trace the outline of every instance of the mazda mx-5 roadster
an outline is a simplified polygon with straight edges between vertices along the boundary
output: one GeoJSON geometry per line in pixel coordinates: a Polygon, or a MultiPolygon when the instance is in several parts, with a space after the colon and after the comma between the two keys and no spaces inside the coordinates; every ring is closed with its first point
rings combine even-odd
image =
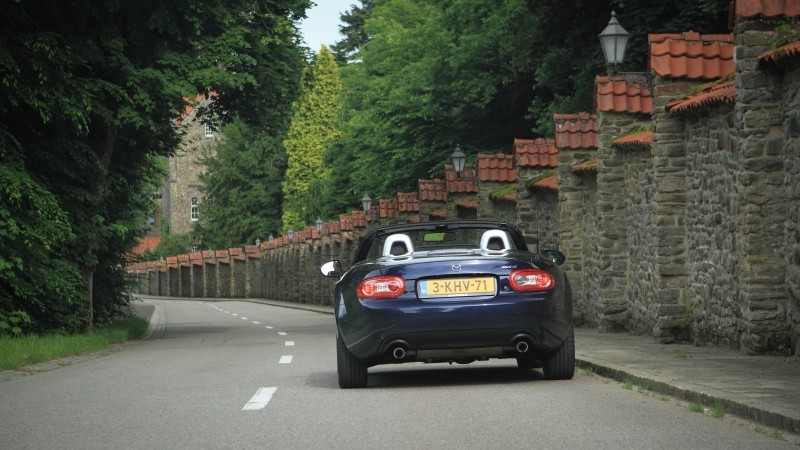
{"type": "Polygon", "coordinates": [[[530,251],[520,230],[509,223],[484,220],[462,220],[401,224],[382,227],[368,232],[355,252],[352,265],[345,271],[338,259],[321,266],[323,275],[337,279],[333,292],[337,334],[336,340],[338,377],[340,388],[361,388],[367,385],[369,367],[382,364],[455,362],[463,364],[495,358],[515,358],[519,369],[541,369],[546,379],[571,379],[574,373],[575,355],[572,296],[567,276],[559,267],[565,256],[556,250],[530,251]]]}

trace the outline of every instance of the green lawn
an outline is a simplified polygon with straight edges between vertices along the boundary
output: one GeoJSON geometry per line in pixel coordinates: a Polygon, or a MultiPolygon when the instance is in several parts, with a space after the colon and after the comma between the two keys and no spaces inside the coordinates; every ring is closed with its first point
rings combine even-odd
{"type": "Polygon", "coordinates": [[[108,324],[97,326],[94,332],[88,334],[68,335],[52,334],[54,335],[14,337],[0,337],[0,370],[9,370],[62,357],[84,354],[103,349],[115,344],[142,337],[147,331],[149,322],[137,317],[118,320],[108,324]]]}

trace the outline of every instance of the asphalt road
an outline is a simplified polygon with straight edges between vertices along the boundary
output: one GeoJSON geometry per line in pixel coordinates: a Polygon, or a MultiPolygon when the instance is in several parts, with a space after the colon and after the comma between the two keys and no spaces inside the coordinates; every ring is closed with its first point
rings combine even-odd
{"type": "Polygon", "coordinates": [[[718,419],[689,411],[684,403],[624,388],[620,384],[579,370],[571,381],[545,381],[539,371],[520,371],[513,360],[498,360],[467,365],[415,364],[371,367],[368,389],[340,390],[337,384],[333,317],[326,314],[237,301],[223,302],[147,300],[165,314],[166,326],[150,339],[127,344],[108,352],[67,360],[31,370],[29,375],[0,374],[0,449],[138,449],[260,448],[405,449],[652,448],[734,449],[798,448],[788,442],[777,440],[733,418],[718,419]]]}

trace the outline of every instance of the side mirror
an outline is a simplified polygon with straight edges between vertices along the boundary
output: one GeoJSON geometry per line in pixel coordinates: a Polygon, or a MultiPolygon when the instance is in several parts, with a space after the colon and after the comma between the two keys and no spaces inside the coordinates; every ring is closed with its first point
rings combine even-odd
{"type": "Polygon", "coordinates": [[[554,263],[559,266],[563,264],[566,258],[564,254],[559,251],[555,250],[546,250],[541,253],[542,258],[550,261],[554,263]]]}
{"type": "Polygon", "coordinates": [[[326,263],[321,266],[321,272],[324,276],[329,277],[339,278],[343,272],[341,262],[337,260],[333,260],[326,263]]]}

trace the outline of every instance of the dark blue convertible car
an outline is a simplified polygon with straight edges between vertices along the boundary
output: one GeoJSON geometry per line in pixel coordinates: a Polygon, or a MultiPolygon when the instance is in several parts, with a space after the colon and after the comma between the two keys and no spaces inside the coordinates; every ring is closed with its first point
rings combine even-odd
{"type": "Polygon", "coordinates": [[[367,385],[368,367],[381,364],[420,362],[447,362],[466,363],[493,358],[515,358],[521,369],[541,368],[546,379],[572,379],[574,372],[574,343],[571,290],[566,276],[559,266],[565,259],[558,251],[530,252],[520,230],[507,223],[483,220],[462,220],[392,225],[370,231],[357,250],[351,267],[345,273],[339,260],[328,262],[321,267],[323,275],[338,278],[334,291],[334,303],[337,328],[337,354],[339,385],[343,388],[361,388],[367,385]]]}

